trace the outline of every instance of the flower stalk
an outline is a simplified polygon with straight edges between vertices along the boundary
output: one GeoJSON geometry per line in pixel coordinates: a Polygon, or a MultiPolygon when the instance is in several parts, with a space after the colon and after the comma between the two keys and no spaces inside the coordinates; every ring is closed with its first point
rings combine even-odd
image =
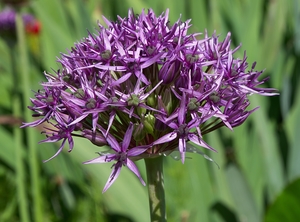
{"type": "MultiPolygon", "coordinates": [[[[17,193],[19,204],[20,221],[29,222],[30,218],[28,211],[29,207],[28,200],[26,192],[25,173],[24,155],[24,151],[22,148],[23,135],[21,131],[18,127],[14,127],[13,131],[15,142],[16,167],[16,179],[17,193]]],[[[16,68],[18,63],[17,64],[18,59],[15,50],[14,44],[9,44],[10,48],[11,46],[10,54],[11,52],[12,76],[15,86],[12,93],[12,105],[13,115],[16,117],[21,117],[22,111],[21,102],[20,85],[19,76],[16,68]]],[[[17,13],[16,18],[17,29],[23,29],[23,22],[21,16],[17,13]]]]}
{"type": "MultiPolygon", "coordinates": [[[[39,171],[38,157],[36,139],[34,129],[26,129],[26,133],[28,140],[28,149],[30,158],[29,159],[29,164],[31,188],[31,193],[33,201],[33,213],[34,221],[43,221],[43,210],[41,190],[40,188],[39,171]]],[[[26,100],[30,95],[29,91],[27,90],[30,86],[29,81],[30,81],[28,56],[26,40],[26,31],[24,27],[24,23],[26,23],[24,19],[20,13],[16,13],[16,31],[18,44],[19,56],[19,66],[22,67],[19,71],[20,71],[20,75],[18,75],[19,79],[15,81],[22,81],[22,86],[19,84],[17,88],[20,92],[23,92],[19,95],[21,100],[23,100],[26,104],[26,100]]],[[[27,122],[32,120],[30,110],[26,109],[23,113],[24,113],[24,118],[27,122]]]]}
{"type": "Polygon", "coordinates": [[[163,163],[163,156],[159,156],[161,157],[151,158],[147,158],[146,157],[145,162],[147,177],[147,183],[149,200],[150,214],[151,218],[151,222],[163,222],[167,221],[166,208],[165,194],[164,187],[163,163]]]}

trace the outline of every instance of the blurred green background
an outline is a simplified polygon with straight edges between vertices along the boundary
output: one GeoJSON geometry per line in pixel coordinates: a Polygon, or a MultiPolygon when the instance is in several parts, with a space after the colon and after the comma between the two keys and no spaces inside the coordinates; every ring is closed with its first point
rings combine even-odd
{"type": "MultiPolygon", "coordinates": [[[[58,144],[36,144],[45,137],[40,134],[40,129],[19,129],[20,121],[28,118],[31,113],[26,110],[34,91],[39,89],[39,83],[45,80],[43,71],[51,72],[59,68],[56,62],[58,56],[72,47],[74,43],[87,36],[87,30],[96,33],[97,21],[102,22],[102,15],[111,20],[116,20],[117,15],[126,16],[128,9],[132,7],[138,15],[142,9],[153,8],[157,15],[161,14],[166,8],[170,8],[170,21],[175,22],[181,14],[181,20],[192,19],[191,32],[204,32],[206,28],[210,36],[215,30],[222,41],[229,30],[232,34],[232,45],[236,46],[242,43],[242,47],[235,55],[241,58],[247,50],[249,66],[256,60],[258,70],[266,69],[262,77],[271,76],[267,86],[280,90],[280,96],[263,98],[257,95],[251,97],[251,108],[260,107],[242,126],[235,128],[233,132],[225,127],[206,136],[205,140],[219,152],[204,152],[218,163],[221,169],[201,156],[193,155],[184,164],[169,157],[165,157],[165,184],[168,221],[194,222],[203,221],[249,222],[264,221],[268,222],[297,221],[300,217],[300,126],[300,80],[299,76],[300,56],[300,0],[294,0],[118,0],[33,0],[20,11],[34,14],[41,24],[41,32],[37,35],[28,35],[22,45],[28,47],[26,52],[23,47],[10,48],[0,37],[0,221],[81,221],[125,221],[145,222],[149,221],[147,191],[132,173],[125,169],[111,188],[105,194],[101,193],[111,170],[111,164],[93,165],[82,165],[81,162],[93,158],[99,149],[83,139],[76,140],[74,150],[69,154],[66,147],[63,153],[53,160],[44,164],[42,160],[48,159],[57,151],[58,144]],[[19,91],[19,97],[14,97],[17,86],[19,91]],[[12,76],[15,68],[19,76],[12,76]]],[[[138,164],[145,179],[144,164],[142,160],[138,164]]],[[[1,10],[6,6],[1,2],[1,10]]]]}

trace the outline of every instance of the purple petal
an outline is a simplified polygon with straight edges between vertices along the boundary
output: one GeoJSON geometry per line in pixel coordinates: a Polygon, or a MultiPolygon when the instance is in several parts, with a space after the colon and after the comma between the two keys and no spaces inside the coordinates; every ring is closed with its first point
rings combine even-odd
{"type": "Polygon", "coordinates": [[[107,34],[104,30],[100,33],[102,33],[102,38],[103,36],[104,43],[106,50],[112,51],[111,50],[110,40],[108,38],[107,34]]]}
{"type": "Polygon", "coordinates": [[[45,163],[53,159],[54,158],[63,150],[65,142],[66,142],[66,138],[65,138],[62,143],[60,147],[56,153],[50,158],[46,160],[42,161],[45,163]]]}
{"type": "Polygon", "coordinates": [[[35,127],[46,121],[48,118],[50,113],[46,113],[48,114],[41,119],[36,120],[32,122],[26,123],[22,123],[22,126],[19,128],[30,127],[35,127]]]}
{"type": "Polygon", "coordinates": [[[122,163],[118,162],[117,162],[114,167],[112,173],[111,173],[107,182],[105,185],[103,190],[102,193],[106,192],[106,191],[114,182],[118,177],[120,173],[122,167],[122,163]]]}
{"type": "Polygon", "coordinates": [[[248,87],[244,85],[240,85],[240,88],[247,90],[250,93],[259,94],[265,96],[275,96],[280,94],[277,91],[276,93],[274,88],[274,91],[272,91],[269,89],[266,89],[266,92],[262,91],[264,90],[263,88],[256,90],[252,88],[248,87]],[[271,91],[269,92],[268,92],[269,90],[271,91]]]}
{"type": "Polygon", "coordinates": [[[190,129],[192,129],[199,126],[200,122],[200,119],[193,119],[188,123],[187,127],[190,129]]]}
{"type": "Polygon", "coordinates": [[[155,141],[154,140],[153,145],[159,145],[157,144],[167,143],[177,138],[177,134],[176,132],[173,132],[169,133],[161,137],[155,141]]]}
{"type": "Polygon", "coordinates": [[[150,148],[150,146],[148,145],[144,146],[140,146],[130,149],[127,153],[128,157],[137,156],[141,154],[146,151],[146,150],[150,148]]]}
{"type": "Polygon", "coordinates": [[[124,66],[113,66],[107,65],[98,64],[94,65],[86,66],[79,67],[76,69],[74,70],[78,71],[76,70],[81,70],[93,68],[98,68],[102,70],[120,71],[125,71],[126,69],[126,67],[124,66]]]}
{"type": "Polygon", "coordinates": [[[90,114],[82,114],[82,115],[73,121],[69,124],[67,125],[69,126],[73,125],[79,122],[88,116],[90,114]]]}
{"type": "Polygon", "coordinates": [[[144,186],[146,185],[144,181],[141,176],[137,167],[134,163],[134,162],[129,159],[127,159],[127,166],[139,179],[144,186]]]}
{"type": "Polygon", "coordinates": [[[202,147],[206,148],[215,152],[218,152],[210,146],[197,136],[193,134],[189,134],[188,137],[190,141],[202,147]]]}
{"type": "Polygon", "coordinates": [[[154,87],[148,92],[140,97],[141,100],[143,100],[147,98],[155,89],[156,91],[156,88],[160,85],[162,85],[160,84],[164,81],[162,80],[158,83],[157,83],[155,87],[154,87]]]}
{"type": "Polygon", "coordinates": [[[112,87],[115,86],[119,85],[124,82],[128,79],[129,79],[132,74],[133,73],[128,73],[124,75],[117,80],[112,82],[114,83],[111,84],[112,87]]]}
{"type": "MultiPolygon", "coordinates": [[[[119,144],[115,138],[110,134],[107,134],[107,138],[106,138],[108,143],[111,147],[111,148],[117,152],[122,152],[121,148],[119,144]]],[[[99,130],[101,131],[103,135],[106,135],[106,130],[104,130],[104,128],[98,125],[99,130]]]]}
{"type": "Polygon", "coordinates": [[[132,136],[133,128],[133,124],[130,122],[124,137],[122,144],[121,150],[122,152],[126,152],[127,148],[128,149],[132,136]]]}
{"type": "Polygon", "coordinates": [[[164,53],[165,52],[161,52],[159,53],[153,57],[147,60],[146,62],[141,65],[141,68],[144,69],[148,67],[156,62],[157,62],[157,61],[164,53]]]}
{"type": "Polygon", "coordinates": [[[137,70],[135,72],[136,77],[141,80],[141,81],[147,85],[151,84],[150,83],[146,76],[141,72],[141,71],[137,70]]]}
{"type": "Polygon", "coordinates": [[[184,92],[183,95],[181,99],[179,112],[178,113],[178,121],[179,125],[183,124],[185,121],[185,117],[186,111],[185,113],[186,103],[185,105],[186,101],[186,95],[184,92]]]}
{"type": "Polygon", "coordinates": [[[116,115],[116,110],[112,110],[110,114],[109,122],[107,130],[105,135],[107,138],[107,134],[108,134],[111,127],[114,119],[116,115]]]}
{"type": "Polygon", "coordinates": [[[99,116],[98,113],[93,113],[92,116],[92,125],[93,127],[92,128],[94,133],[96,130],[97,124],[99,116]]]}
{"type": "Polygon", "coordinates": [[[186,144],[186,140],[183,138],[179,138],[179,143],[178,147],[181,154],[181,158],[183,164],[185,159],[186,144]]]}
{"type": "Polygon", "coordinates": [[[108,154],[106,155],[100,156],[91,160],[89,160],[82,163],[85,164],[91,164],[100,163],[104,163],[109,162],[116,158],[116,155],[114,154],[108,154]]]}

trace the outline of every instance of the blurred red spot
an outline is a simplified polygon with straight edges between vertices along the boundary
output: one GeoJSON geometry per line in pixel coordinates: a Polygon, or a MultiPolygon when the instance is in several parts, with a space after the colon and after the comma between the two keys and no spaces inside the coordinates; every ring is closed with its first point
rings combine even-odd
{"type": "Polygon", "coordinates": [[[26,32],[30,34],[38,35],[39,34],[41,29],[41,25],[39,21],[35,20],[31,22],[26,24],[25,29],[26,27],[26,32]]]}

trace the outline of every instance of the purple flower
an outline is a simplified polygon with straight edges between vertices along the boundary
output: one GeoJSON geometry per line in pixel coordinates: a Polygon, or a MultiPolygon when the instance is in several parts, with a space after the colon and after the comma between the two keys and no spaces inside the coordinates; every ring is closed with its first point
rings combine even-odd
{"type": "Polygon", "coordinates": [[[166,124],[174,131],[163,136],[155,141],[153,145],[165,144],[170,142],[177,138],[178,138],[178,148],[181,154],[182,163],[184,164],[187,141],[191,141],[193,143],[211,150],[216,151],[203,141],[199,127],[201,123],[201,118],[196,118],[192,119],[188,122],[186,122],[186,114],[187,110],[186,97],[185,93],[183,93],[179,109],[172,115],[168,118],[164,118],[158,115],[157,114],[157,119],[166,124]],[[193,129],[196,129],[196,132],[192,132],[193,129]],[[173,120],[177,117],[177,121],[173,120]]]}
{"type": "Polygon", "coordinates": [[[72,133],[75,129],[76,125],[68,126],[68,122],[64,119],[59,117],[60,118],[57,118],[58,123],[54,125],[55,124],[51,124],[54,126],[51,128],[49,128],[45,127],[47,131],[43,131],[44,135],[45,133],[47,137],[47,139],[40,141],[40,143],[47,142],[56,142],[62,140],[61,146],[60,146],[58,150],[52,157],[47,160],[43,161],[46,162],[56,157],[63,149],[66,141],[68,141],[69,145],[69,149],[68,152],[71,152],[73,148],[74,144],[73,140],[72,133]]]}
{"type": "MultiPolygon", "coordinates": [[[[15,42],[16,36],[16,13],[13,9],[9,8],[5,8],[4,10],[0,12],[0,36],[4,38],[5,40],[9,41],[14,40],[15,42]]],[[[40,25],[38,21],[32,15],[28,14],[25,14],[22,16],[26,32],[32,34],[38,34],[40,30],[40,25]]]]}
{"type": "Polygon", "coordinates": [[[268,79],[258,80],[263,71],[255,71],[255,63],[248,69],[246,53],[242,59],[234,57],[235,52],[241,47],[231,48],[230,32],[222,42],[215,33],[210,37],[206,31],[203,38],[199,39],[200,33],[189,34],[190,20],[184,22],[179,19],[171,26],[168,17],[168,10],[157,17],[151,9],[147,13],[143,10],[140,15],[136,15],[133,11],[129,9],[127,18],[118,17],[118,22],[112,22],[104,18],[107,28],[99,24],[98,34],[89,34],[59,58],[62,68],[53,74],[46,73],[47,82],[41,84],[43,88],[37,92],[29,108],[34,111],[34,116],[40,118],[30,123],[24,123],[24,126],[35,127],[44,123],[49,123],[55,128],[45,134],[49,137],[42,142],[63,141],[54,157],[62,150],[67,140],[72,151],[74,136],[87,139],[97,146],[109,145],[110,151],[84,163],[101,163],[114,161],[113,169],[105,188],[105,192],[118,177],[122,166],[126,166],[144,183],[133,161],[145,158],[154,158],[161,155],[168,155],[175,151],[180,153],[182,162],[185,162],[185,152],[204,154],[200,151],[194,151],[201,147],[214,151],[204,140],[203,135],[224,126],[231,129],[242,124],[254,110],[246,110],[250,103],[248,97],[253,94],[268,96],[277,95],[276,89],[258,88],[268,79]]]}
{"type": "MultiPolygon", "coordinates": [[[[116,138],[109,134],[106,139],[110,147],[115,153],[102,155],[94,159],[84,162],[84,164],[101,163],[116,161],[113,165],[113,170],[103,190],[104,193],[112,184],[118,177],[121,170],[122,166],[127,166],[139,179],[144,186],[145,183],[140,174],[137,167],[134,163],[130,158],[137,156],[144,152],[150,147],[149,145],[132,147],[129,150],[130,143],[132,138],[133,128],[133,124],[130,122],[128,128],[121,143],[117,142],[116,138]]],[[[104,135],[106,134],[104,129],[101,126],[100,129],[104,135]]]]}

